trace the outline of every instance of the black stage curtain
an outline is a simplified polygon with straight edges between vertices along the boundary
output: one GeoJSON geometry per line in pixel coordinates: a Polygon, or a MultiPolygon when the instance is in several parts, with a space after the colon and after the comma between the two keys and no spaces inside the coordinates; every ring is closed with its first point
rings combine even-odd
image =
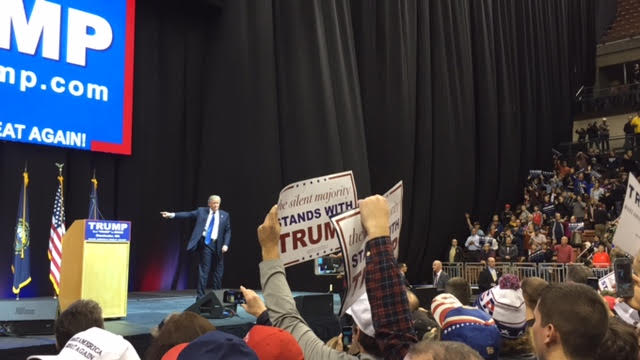
{"type": "MultiPolygon", "coordinates": [[[[485,225],[491,213],[506,203],[520,201],[523,179],[529,169],[549,166],[552,145],[571,137],[572,95],[583,84],[593,80],[595,53],[595,0],[465,0],[385,0],[278,0],[210,2],[178,2],[139,0],[137,11],[133,156],[127,157],[7,143],[0,144],[0,165],[3,181],[0,190],[0,230],[5,241],[0,283],[4,296],[10,296],[11,277],[9,268],[20,172],[27,160],[31,174],[32,282],[25,294],[50,295],[46,250],[53,198],[56,185],[54,162],[65,162],[67,223],[87,216],[90,172],[97,170],[101,211],[107,218],[132,220],[131,290],[154,290],[195,286],[195,260],[183,251],[192,223],[161,220],[159,211],[204,206],[209,193],[221,194],[223,208],[231,212],[233,232],[231,250],[225,259],[225,287],[258,286],[259,247],[254,232],[285,183],[342,170],[354,170],[360,196],[383,192],[401,178],[406,186],[400,260],[408,262],[412,282],[430,279],[431,260],[443,257],[451,236],[465,239],[464,211],[474,212],[485,225]]],[[[293,289],[326,291],[329,280],[314,277],[309,263],[288,270],[293,289]]]]}

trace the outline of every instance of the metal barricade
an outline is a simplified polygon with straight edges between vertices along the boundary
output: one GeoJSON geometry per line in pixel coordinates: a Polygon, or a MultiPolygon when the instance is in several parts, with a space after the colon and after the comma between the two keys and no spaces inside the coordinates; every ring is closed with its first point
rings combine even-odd
{"type": "Polygon", "coordinates": [[[540,263],[538,270],[539,277],[545,280],[549,283],[559,283],[564,281],[566,277],[566,269],[564,264],[558,263],[540,263]]]}
{"type": "Polygon", "coordinates": [[[463,277],[464,263],[460,262],[442,262],[443,270],[443,271],[449,275],[449,278],[458,277],[463,277]]]}
{"type": "Polygon", "coordinates": [[[599,267],[592,268],[592,270],[595,278],[596,277],[599,279],[607,275],[613,271],[612,267],[599,268],[599,267]]]}
{"type": "Polygon", "coordinates": [[[467,281],[471,287],[478,287],[478,279],[480,272],[487,266],[483,263],[477,262],[467,262],[464,267],[464,277],[467,281]]]}
{"type": "Polygon", "coordinates": [[[517,276],[521,281],[526,278],[531,277],[538,277],[538,269],[537,264],[533,263],[513,263],[511,269],[511,273],[517,276]]]}
{"type": "Polygon", "coordinates": [[[512,272],[512,264],[508,262],[496,262],[495,264],[495,268],[504,275],[505,274],[511,274],[512,272]]]}

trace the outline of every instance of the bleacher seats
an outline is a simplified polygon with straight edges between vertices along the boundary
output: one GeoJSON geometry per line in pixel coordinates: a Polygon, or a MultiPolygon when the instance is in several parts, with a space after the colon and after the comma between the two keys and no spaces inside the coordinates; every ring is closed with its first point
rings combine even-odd
{"type": "Polygon", "coordinates": [[[617,5],[617,10],[616,19],[601,40],[601,43],[607,43],[634,37],[636,36],[640,36],[640,0],[618,0],[617,5]]]}

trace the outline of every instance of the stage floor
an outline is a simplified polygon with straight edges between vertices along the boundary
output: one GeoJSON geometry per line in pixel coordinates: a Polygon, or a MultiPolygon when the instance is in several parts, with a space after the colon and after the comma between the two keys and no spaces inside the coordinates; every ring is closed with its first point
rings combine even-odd
{"type": "MultiPolygon", "coordinates": [[[[128,313],[126,318],[115,320],[105,320],[105,328],[110,331],[123,336],[132,342],[137,349],[146,348],[150,340],[150,330],[169,314],[175,312],[181,312],[194,303],[196,294],[194,290],[185,290],[183,291],[144,292],[135,292],[129,293],[128,302],[128,313]]],[[[34,336],[16,337],[0,336],[0,359],[4,360],[13,359],[24,359],[29,355],[39,354],[40,355],[55,354],[55,338],[52,334],[47,336],[34,336]]],[[[225,319],[211,319],[210,321],[220,330],[243,336],[255,321],[254,317],[244,311],[239,305],[236,316],[225,319]]],[[[338,314],[340,307],[339,296],[334,293],[334,312],[338,314]]],[[[307,292],[294,292],[294,296],[316,294],[307,292]]],[[[144,353],[140,353],[141,358],[144,353]]]]}

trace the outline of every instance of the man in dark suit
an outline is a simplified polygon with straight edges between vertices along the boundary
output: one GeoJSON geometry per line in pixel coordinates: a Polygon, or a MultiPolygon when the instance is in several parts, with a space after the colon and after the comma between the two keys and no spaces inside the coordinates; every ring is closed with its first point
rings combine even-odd
{"type": "Polygon", "coordinates": [[[449,275],[445,272],[442,269],[442,264],[439,260],[435,260],[432,265],[433,273],[434,286],[438,290],[444,290],[446,284],[449,279],[449,275]]]}
{"type": "Polygon", "coordinates": [[[188,212],[160,212],[164,218],[175,218],[180,219],[191,218],[195,218],[196,222],[190,239],[187,246],[187,252],[197,251],[200,253],[199,272],[199,277],[197,289],[197,297],[198,299],[204,296],[206,287],[210,272],[213,272],[213,289],[222,289],[222,279],[224,267],[223,254],[229,250],[231,235],[230,217],[228,213],[219,209],[221,201],[220,197],[216,195],[211,195],[208,200],[208,207],[200,207],[195,210],[188,212]]]}
{"type": "Polygon", "coordinates": [[[498,284],[498,281],[502,274],[500,271],[495,268],[495,258],[489,257],[487,261],[487,267],[479,273],[478,281],[478,285],[480,292],[483,292],[490,289],[498,284]]]}

